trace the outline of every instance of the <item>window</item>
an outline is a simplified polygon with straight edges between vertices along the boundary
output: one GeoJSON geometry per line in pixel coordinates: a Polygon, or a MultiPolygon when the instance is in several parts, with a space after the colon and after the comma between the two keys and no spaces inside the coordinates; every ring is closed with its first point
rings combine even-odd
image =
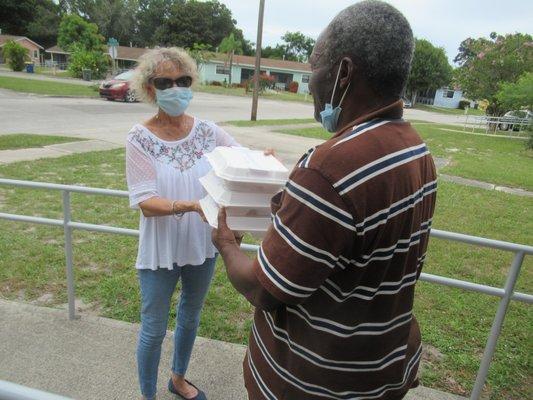
{"type": "Polygon", "coordinates": [[[230,71],[229,68],[222,65],[217,65],[216,68],[216,73],[218,74],[229,75],[230,71]]]}
{"type": "Polygon", "coordinates": [[[447,88],[443,88],[443,98],[453,98],[454,96],[454,90],[450,90],[447,88]]]}
{"type": "Polygon", "coordinates": [[[38,50],[34,50],[33,53],[33,58],[37,58],[39,57],[39,53],[38,50]]]}
{"type": "Polygon", "coordinates": [[[302,75],[302,83],[309,83],[310,75],[302,75]]]}

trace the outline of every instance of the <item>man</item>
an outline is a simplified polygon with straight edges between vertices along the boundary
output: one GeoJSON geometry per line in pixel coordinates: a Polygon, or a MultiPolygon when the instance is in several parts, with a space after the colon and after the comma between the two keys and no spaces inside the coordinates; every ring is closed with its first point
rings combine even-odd
{"type": "Polygon", "coordinates": [[[254,261],[240,251],[233,233],[226,226],[224,210],[219,214],[219,229],[214,231],[213,239],[224,259],[230,281],[256,308],[247,356],[244,362],[244,378],[250,399],[400,399],[418,382],[416,377],[421,354],[420,330],[412,311],[415,285],[424,262],[436,194],[436,176],[434,164],[426,147],[412,126],[401,118],[403,110],[400,98],[405,88],[413,52],[413,36],[409,24],[402,14],[390,5],[377,1],[363,1],[341,11],[319,37],[310,60],[313,71],[309,86],[315,102],[315,118],[335,134],[331,139],[307,152],[296,165],[283,191],[272,199],[273,222],[254,261]]]}

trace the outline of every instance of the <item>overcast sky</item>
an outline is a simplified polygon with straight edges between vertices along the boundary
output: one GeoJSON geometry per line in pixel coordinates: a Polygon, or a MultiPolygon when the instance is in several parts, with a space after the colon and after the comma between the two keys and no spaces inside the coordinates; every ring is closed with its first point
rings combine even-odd
{"type": "MultiPolygon", "coordinates": [[[[451,63],[457,53],[457,49],[461,41],[468,37],[488,36],[493,31],[500,33],[533,33],[533,0],[389,0],[389,2],[403,12],[412,26],[415,36],[427,39],[436,45],[444,48],[451,63]]],[[[344,8],[357,2],[356,0],[265,0],[265,13],[263,39],[263,46],[274,45],[281,42],[281,36],[287,31],[300,31],[309,36],[315,38],[336,14],[344,8]]],[[[259,0],[219,0],[230,8],[238,25],[243,31],[246,39],[256,42],[258,9],[259,0]]]]}

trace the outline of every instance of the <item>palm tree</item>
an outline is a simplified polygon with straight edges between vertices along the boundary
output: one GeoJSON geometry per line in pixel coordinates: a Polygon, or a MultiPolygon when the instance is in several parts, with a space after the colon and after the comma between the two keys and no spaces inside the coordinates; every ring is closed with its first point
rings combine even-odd
{"type": "Polygon", "coordinates": [[[232,82],[232,75],[233,57],[235,53],[239,54],[242,53],[242,45],[241,41],[235,39],[234,34],[235,33],[231,33],[230,35],[224,38],[220,44],[219,51],[227,54],[229,63],[229,69],[228,80],[230,86],[232,82]]]}

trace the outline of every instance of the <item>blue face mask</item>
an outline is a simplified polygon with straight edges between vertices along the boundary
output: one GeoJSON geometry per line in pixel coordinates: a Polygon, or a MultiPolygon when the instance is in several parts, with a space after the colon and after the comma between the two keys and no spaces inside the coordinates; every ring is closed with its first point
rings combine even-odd
{"type": "Polygon", "coordinates": [[[178,116],[183,114],[188,107],[189,103],[193,96],[191,88],[179,87],[174,87],[162,90],[156,89],[156,102],[159,107],[167,114],[171,116],[178,116]]]}
{"type": "Polygon", "coordinates": [[[344,99],[346,95],[350,85],[349,83],[337,107],[333,108],[333,105],[332,105],[336,89],[342,65],[342,61],[339,67],[330,103],[325,103],[325,109],[320,112],[322,126],[329,132],[336,132],[337,128],[338,119],[342,110],[341,106],[344,99]]]}

